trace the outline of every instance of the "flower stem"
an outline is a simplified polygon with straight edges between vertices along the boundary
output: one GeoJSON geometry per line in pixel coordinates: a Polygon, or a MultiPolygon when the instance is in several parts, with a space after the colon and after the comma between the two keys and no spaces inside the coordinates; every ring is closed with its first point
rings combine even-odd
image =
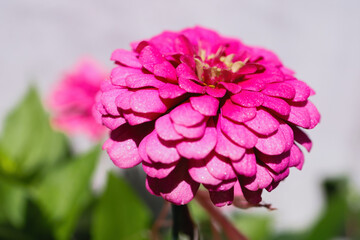
{"type": "Polygon", "coordinates": [[[174,240],[178,240],[180,235],[178,234],[183,233],[189,236],[191,240],[198,240],[198,233],[195,225],[190,215],[190,213],[187,205],[176,205],[172,204],[172,216],[173,220],[172,235],[172,239],[174,240]]]}
{"type": "Polygon", "coordinates": [[[214,206],[210,200],[208,196],[208,193],[200,191],[198,191],[198,193],[195,198],[198,202],[209,214],[217,223],[219,223],[228,239],[247,240],[246,236],[239,231],[219,210],[219,209],[214,206]]]}

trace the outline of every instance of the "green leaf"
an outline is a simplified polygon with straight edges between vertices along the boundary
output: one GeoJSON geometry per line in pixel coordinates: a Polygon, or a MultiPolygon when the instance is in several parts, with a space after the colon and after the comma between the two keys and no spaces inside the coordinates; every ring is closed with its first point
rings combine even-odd
{"type": "Polygon", "coordinates": [[[0,161],[0,165],[2,172],[8,175],[14,175],[27,176],[32,174],[39,169],[51,165],[65,156],[68,152],[68,146],[66,138],[63,134],[53,131],[50,125],[48,116],[42,106],[41,101],[37,92],[34,88],[31,88],[24,98],[8,116],[6,119],[0,143],[1,148],[0,161]]]}
{"type": "Polygon", "coordinates": [[[93,220],[92,235],[94,240],[116,239],[117,240],[130,240],[147,239],[147,230],[150,219],[150,215],[149,211],[143,203],[139,199],[127,183],[123,180],[110,173],[109,172],[107,187],[104,193],[99,200],[98,204],[95,209],[93,220]]]}
{"type": "Polygon", "coordinates": [[[76,225],[80,215],[92,199],[91,191],[90,189],[91,179],[99,156],[100,150],[99,146],[96,146],[93,150],[70,161],[66,162],[62,165],[48,172],[45,177],[32,191],[35,200],[38,204],[46,217],[51,224],[53,228],[56,239],[69,239],[76,225]]]}
{"type": "Polygon", "coordinates": [[[243,211],[241,214],[237,214],[233,216],[233,221],[235,226],[250,239],[253,240],[258,240],[267,239],[272,233],[272,226],[271,221],[272,219],[270,217],[255,215],[244,214],[243,211]]]}
{"type": "Polygon", "coordinates": [[[21,186],[14,183],[9,182],[3,179],[0,179],[0,219],[9,223],[18,228],[22,227],[24,223],[25,215],[26,204],[27,194],[26,190],[21,186]]]}
{"type": "Polygon", "coordinates": [[[326,180],[324,184],[324,188],[326,195],[326,206],[322,214],[317,222],[313,226],[308,233],[305,239],[311,240],[314,239],[331,239],[342,236],[342,235],[345,230],[345,224],[347,216],[349,210],[347,201],[348,191],[348,184],[347,180],[342,178],[336,179],[330,179],[326,180]]]}

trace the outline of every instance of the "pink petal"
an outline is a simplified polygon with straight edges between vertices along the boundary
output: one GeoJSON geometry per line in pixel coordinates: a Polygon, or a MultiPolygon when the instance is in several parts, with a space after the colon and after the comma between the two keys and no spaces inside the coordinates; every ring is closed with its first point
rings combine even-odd
{"type": "Polygon", "coordinates": [[[238,105],[232,103],[230,99],[228,99],[222,107],[221,110],[222,115],[236,122],[240,122],[239,123],[251,120],[252,119],[256,116],[256,108],[248,108],[242,107],[238,105]]]}
{"type": "Polygon", "coordinates": [[[111,159],[115,165],[121,168],[128,168],[133,167],[137,165],[142,161],[139,155],[137,146],[142,138],[147,135],[150,127],[146,124],[140,126],[132,127],[127,124],[123,124],[123,125],[111,132],[110,138],[103,144],[103,149],[107,151],[111,159]]]}
{"type": "Polygon", "coordinates": [[[284,138],[283,134],[280,130],[276,131],[273,135],[265,137],[259,137],[256,145],[255,146],[259,151],[265,154],[270,155],[278,155],[284,152],[284,151],[286,147],[286,141],[284,138]]]}
{"type": "Polygon", "coordinates": [[[301,144],[309,153],[312,147],[312,142],[305,132],[304,132],[297,127],[295,126],[293,126],[292,129],[294,133],[294,140],[300,144],[301,144]]]}
{"type": "Polygon", "coordinates": [[[176,71],[178,77],[181,78],[189,79],[199,81],[199,80],[195,72],[191,67],[184,63],[182,63],[177,66],[176,71]]]}
{"type": "Polygon", "coordinates": [[[245,198],[249,203],[253,204],[257,204],[261,202],[262,200],[261,196],[262,192],[262,189],[260,189],[256,191],[251,191],[247,189],[244,187],[242,187],[242,192],[245,198]]]}
{"type": "Polygon", "coordinates": [[[304,162],[304,156],[302,152],[296,144],[293,144],[293,145],[290,151],[290,156],[289,167],[294,167],[294,166],[299,168],[300,171],[302,167],[302,165],[304,162]]]}
{"type": "Polygon", "coordinates": [[[267,87],[261,92],[269,96],[285,98],[286,99],[293,99],[295,96],[295,89],[292,85],[285,83],[287,82],[284,82],[280,83],[276,83],[268,84],[267,87]]]}
{"type": "Polygon", "coordinates": [[[285,144],[285,148],[284,150],[285,152],[290,150],[293,144],[294,140],[294,135],[293,131],[289,125],[281,121],[280,120],[280,124],[279,129],[282,133],[284,137],[285,144]]]}
{"type": "Polygon", "coordinates": [[[127,91],[126,89],[112,89],[114,90],[107,91],[102,93],[101,98],[101,102],[108,113],[114,116],[120,116],[120,113],[117,106],[116,107],[115,101],[116,97],[127,91]]]}
{"type": "Polygon", "coordinates": [[[253,91],[257,92],[263,90],[266,86],[266,85],[263,81],[256,79],[249,79],[251,80],[246,80],[238,83],[241,87],[241,88],[246,90],[253,91]]]}
{"type": "Polygon", "coordinates": [[[235,178],[233,179],[227,180],[223,180],[219,185],[215,185],[203,184],[208,190],[213,191],[226,191],[234,187],[234,186],[237,181],[237,179],[235,178]]]}
{"type": "Polygon", "coordinates": [[[206,159],[205,161],[207,161],[207,165],[206,166],[211,175],[218,179],[223,180],[227,180],[236,178],[236,174],[235,173],[230,162],[226,158],[219,155],[214,154],[210,154],[206,159]]]}
{"type": "Polygon", "coordinates": [[[115,103],[117,107],[122,109],[123,110],[129,110],[131,109],[130,102],[131,96],[135,93],[132,91],[127,90],[129,89],[123,89],[123,91],[119,94],[118,95],[115,99],[115,103]]]}
{"type": "Polygon", "coordinates": [[[279,155],[271,156],[260,153],[257,154],[258,159],[259,159],[266,164],[269,168],[273,170],[274,172],[279,173],[283,172],[285,169],[289,167],[290,157],[290,151],[288,151],[279,155]]]}
{"type": "Polygon", "coordinates": [[[143,169],[145,173],[149,176],[153,178],[164,178],[168,176],[175,168],[178,162],[170,163],[172,164],[154,163],[148,163],[144,161],[143,160],[142,165],[143,169]]]}
{"type": "Polygon", "coordinates": [[[125,79],[130,75],[136,74],[140,74],[143,72],[139,69],[126,67],[122,66],[118,66],[111,71],[110,80],[111,78],[111,83],[115,85],[120,86],[127,87],[125,79]]]}
{"type": "Polygon", "coordinates": [[[194,126],[188,127],[174,123],[173,126],[176,132],[186,138],[195,139],[200,138],[204,135],[206,127],[206,121],[204,121],[194,126]]]}
{"type": "Polygon", "coordinates": [[[177,124],[180,125],[189,126],[193,126],[200,123],[200,122],[204,121],[205,117],[200,113],[192,108],[191,103],[190,105],[189,101],[178,106],[170,112],[170,116],[172,121],[177,124]]]}
{"type": "Polygon", "coordinates": [[[151,72],[154,72],[154,69],[155,65],[160,64],[165,61],[165,60],[160,52],[154,47],[150,45],[144,47],[140,53],[139,58],[140,63],[148,70],[151,72]]]}
{"type": "Polygon", "coordinates": [[[272,173],[274,172],[269,172],[269,173],[272,177],[274,180],[274,182],[279,182],[283,180],[288,176],[290,172],[289,168],[288,168],[283,172],[278,174],[272,173]]]}
{"type": "Polygon", "coordinates": [[[158,64],[157,63],[154,67],[154,71],[153,72],[156,76],[165,78],[166,79],[171,81],[169,82],[177,83],[177,77],[175,68],[172,66],[170,62],[166,61],[163,62],[158,64]]]}
{"type": "Polygon", "coordinates": [[[291,110],[290,113],[286,120],[294,124],[304,128],[310,128],[311,124],[311,120],[310,115],[306,108],[302,105],[292,105],[290,106],[291,110]]]}
{"type": "Polygon", "coordinates": [[[137,57],[137,53],[136,53],[122,49],[117,49],[112,53],[111,58],[112,61],[116,61],[127,66],[135,68],[141,68],[142,66],[139,61],[137,57]]]}
{"type": "Polygon", "coordinates": [[[175,147],[168,143],[158,138],[158,137],[155,131],[153,131],[148,137],[146,144],[146,152],[150,159],[155,162],[159,162],[165,164],[170,164],[174,162],[177,162],[180,158],[180,156],[177,151],[175,147]]]}
{"type": "Polygon", "coordinates": [[[266,189],[269,193],[270,192],[276,188],[279,184],[281,182],[277,182],[273,181],[266,189]]]}
{"type": "Polygon", "coordinates": [[[137,91],[131,96],[130,101],[130,105],[132,110],[136,112],[143,113],[164,113],[167,111],[167,107],[164,102],[160,99],[158,91],[154,89],[142,89],[137,91]]]}
{"type": "Polygon", "coordinates": [[[263,102],[262,106],[263,106],[274,111],[275,112],[283,116],[285,116],[289,115],[290,111],[291,111],[290,106],[287,102],[282,99],[274,97],[264,96],[263,102]]]}
{"type": "Polygon", "coordinates": [[[177,133],[170,118],[169,114],[167,114],[157,119],[155,123],[155,129],[159,137],[165,140],[179,140],[183,138],[182,136],[177,133]]]}
{"type": "Polygon", "coordinates": [[[188,170],[190,175],[193,180],[199,183],[205,184],[216,185],[220,184],[222,181],[212,176],[209,172],[206,166],[206,162],[205,161],[201,159],[202,160],[189,160],[189,170],[188,170]]]}
{"type": "Polygon", "coordinates": [[[234,189],[232,188],[226,191],[209,191],[211,201],[212,201],[215,206],[220,207],[232,204],[234,197],[234,189]]]}
{"type": "Polygon", "coordinates": [[[307,101],[307,105],[306,103],[305,107],[309,113],[310,117],[310,124],[309,129],[311,129],[315,127],[320,121],[321,116],[314,104],[309,101],[307,101]]]}
{"type": "Polygon", "coordinates": [[[233,83],[220,82],[219,85],[224,87],[227,90],[234,94],[236,94],[240,92],[241,90],[241,86],[237,84],[233,83]]]}
{"type": "Polygon", "coordinates": [[[178,78],[179,86],[187,92],[192,93],[198,93],[203,94],[205,91],[205,87],[198,84],[191,80],[184,78],[178,78]]]}
{"type": "Polygon", "coordinates": [[[295,92],[295,97],[291,101],[298,102],[306,101],[310,95],[310,89],[307,85],[307,84],[301,81],[297,80],[289,80],[291,81],[286,81],[286,83],[290,84],[295,88],[296,94],[295,92]]]}
{"type": "Polygon", "coordinates": [[[257,166],[256,161],[256,157],[252,149],[248,149],[241,159],[239,160],[241,161],[234,161],[233,160],[232,165],[237,174],[247,177],[252,177],[256,175],[257,166]]]}
{"type": "Polygon", "coordinates": [[[260,189],[263,189],[270,185],[273,180],[273,179],[266,168],[262,166],[257,164],[257,167],[256,174],[255,178],[243,178],[241,182],[245,188],[251,191],[256,191],[260,189]]]}
{"type": "Polygon", "coordinates": [[[226,89],[218,88],[214,88],[206,86],[206,93],[216,98],[220,98],[224,97],[224,96],[226,93],[226,89]]]}
{"type": "Polygon", "coordinates": [[[255,118],[245,122],[244,124],[251,129],[257,133],[264,135],[269,135],[273,133],[278,129],[279,125],[279,123],[277,119],[276,119],[270,114],[264,110],[260,109],[256,112],[256,114],[255,118]]]}
{"type": "Polygon", "coordinates": [[[243,147],[247,148],[251,148],[255,146],[258,140],[258,137],[249,130],[243,125],[241,124],[237,124],[221,116],[219,119],[221,125],[221,129],[225,135],[229,137],[231,139],[237,144],[243,147]]]}
{"type": "Polygon", "coordinates": [[[191,97],[190,98],[190,102],[193,108],[194,109],[201,113],[202,115],[209,116],[216,116],[218,111],[219,105],[219,100],[215,98],[208,95],[201,95],[203,96],[191,97]]]}
{"type": "Polygon", "coordinates": [[[193,55],[194,54],[193,49],[193,47],[189,41],[185,36],[181,35],[177,37],[174,42],[175,46],[175,50],[180,53],[185,54],[193,55]]]}
{"type": "Polygon", "coordinates": [[[127,76],[125,80],[126,82],[127,87],[131,88],[135,88],[152,87],[159,88],[164,85],[165,85],[165,83],[157,79],[154,75],[150,74],[147,74],[141,73],[139,74],[134,74],[127,76]]]}
{"type": "Polygon", "coordinates": [[[173,99],[178,97],[186,93],[186,91],[178,86],[178,85],[167,83],[159,87],[159,94],[161,98],[166,99],[173,99]]]}
{"type": "Polygon", "coordinates": [[[229,157],[232,161],[237,161],[242,158],[245,152],[245,148],[241,147],[234,143],[223,134],[220,128],[220,126],[218,123],[217,136],[217,141],[215,149],[216,152],[221,155],[225,157],[229,157]]]}
{"type": "Polygon", "coordinates": [[[185,164],[179,164],[167,177],[162,179],[152,178],[147,175],[147,184],[149,189],[156,194],[157,193],[163,197],[166,200],[178,205],[186,204],[191,201],[194,197],[199,187],[199,183],[193,181],[189,175],[185,164]]]}
{"type": "Polygon", "coordinates": [[[133,126],[136,125],[151,121],[157,118],[160,115],[157,113],[135,113],[131,111],[124,111],[123,114],[124,117],[129,124],[133,126]]]}
{"type": "Polygon", "coordinates": [[[248,107],[257,107],[262,105],[263,101],[263,94],[259,92],[255,92],[244,90],[243,90],[239,93],[231,96],[232,103],[233,102],[241,106],[248,107]]]}
{"type": "Polygon", "coordinates": [[[123,124],[127,123],[126,122],[126,120],[124,118],[120,117],[115,117],[107,115],[102,117],[102,123],[111,130],[114,130],[123,124]]]}
{"type": "Polygon", "coordinates": [[[201,139],[195,140],[181,141],[181,142],[177,144],[176,148],[181,156],[182,156],[188,159],[202,159],[206,157],[214,148],[216,144],[217,134],[216,135],[216,130],[212,121],[208,120],[208,125],[205,131],[204,135],[201,139]]]}

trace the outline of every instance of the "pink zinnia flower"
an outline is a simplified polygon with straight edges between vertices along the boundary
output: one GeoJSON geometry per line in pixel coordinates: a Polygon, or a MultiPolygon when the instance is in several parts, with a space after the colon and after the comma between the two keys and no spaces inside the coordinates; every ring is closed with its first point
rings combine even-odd
{"type": "Polygon", "coordinates": [[[94,114],[97,113],[93,108],[96,101],[96,97],[100,89],[101,82],[107,77],[105,71],[96,63],[93,60],[85,59],[77,63],[73,70],[65,74],[56,86],[54,90],[49,97],[49,106],[53,113],[52,123],[56,127],[70,135],[77,133],[84,133],[96,140],[100,139],[106,131],[106,128],[97,122],[94,114]]]}
{"type": "Polygon", "coordinates": [[[112,71],[109,81],[103,82],[101,100],[97,107],[102,116],[102,123],[111,129],[111,134],[104,146],[113,162],[120,168],[130,168],[141,163],[147,176],[146,183],[147,189],[153,194],[158,195],[175,204],[185,204],[192,200],[201,184],[208,189],[211,199],[215,205],[220,206],[232,203],[235,189],[236,194],[242,194],[251,204],[260,202],[263,189],[271,191],[284,179],[288,176],[290,167],[302,168],[304,157],[298,145],[303,145],[309,152],[312,142],[300,128],[313,129],[321,118],[316,108],[307,98],[315,92],[303,82],[296,79],[293,72],[284,66],[275,54],[265,49],[247,46],[238,40],[221,36],[210,30],[197,27],[178,32],[165,32],[148,40],[132,44],[133,51],[119,49],[114,51],[111,58],[117,65],[112,71]]]}

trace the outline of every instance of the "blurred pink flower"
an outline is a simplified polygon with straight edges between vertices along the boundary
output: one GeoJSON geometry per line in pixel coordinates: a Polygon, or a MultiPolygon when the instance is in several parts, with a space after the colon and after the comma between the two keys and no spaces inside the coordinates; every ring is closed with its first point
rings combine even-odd
{"type": "Polygon", "coordinates": [[[260,203],[262,190],[272,191],[284,179],[288,176],[290,167],[302,168],[304,157],[298,145],[303,145],[309,152],[312,142],[300,128],[313,129],[321,118],[316,108],[307,98],[314,93],[309,86],[294,77],[294,72],[285,67],[274,53],[264,49],[245,45],[239,40],[220,36],[215,32],[200,27],[196,27],[178,32],[165,32],[148,40],[132,44],[133,51],[119,49],[114,51],[111,58],[117,65],[112,71],[110,79],[102,84],[100,101],[97,105],[103,124],[113,131],[104,146],[113,162],[120,168],[129,168],[141,163],[147,175],[146,184],[148,190],[153,194],[158,195],[175,204],[185,204],[192,200],[201,183],[208,190],[214,205],[221,206],[232,203],[235,194],[243,195],[249,203],[260,203]]]}
{"type": "Polygon", "coordinates": [[[94,109],[95,99],[100,89],[101,82],[105,80],[107,76],[105,70],[100,67],[95,61],[88,59],[83,59],[77,63],[73,70],[70,71],[63,76],[55,87],[54,90],[48,98],[49,106],[53,113],[52,123],[56,127],[70,135],[78,133],[83,133],[88,135],[94,140],[98,140],[103,136],[107,129],[95,120],[96,117],[94,109]]]}

